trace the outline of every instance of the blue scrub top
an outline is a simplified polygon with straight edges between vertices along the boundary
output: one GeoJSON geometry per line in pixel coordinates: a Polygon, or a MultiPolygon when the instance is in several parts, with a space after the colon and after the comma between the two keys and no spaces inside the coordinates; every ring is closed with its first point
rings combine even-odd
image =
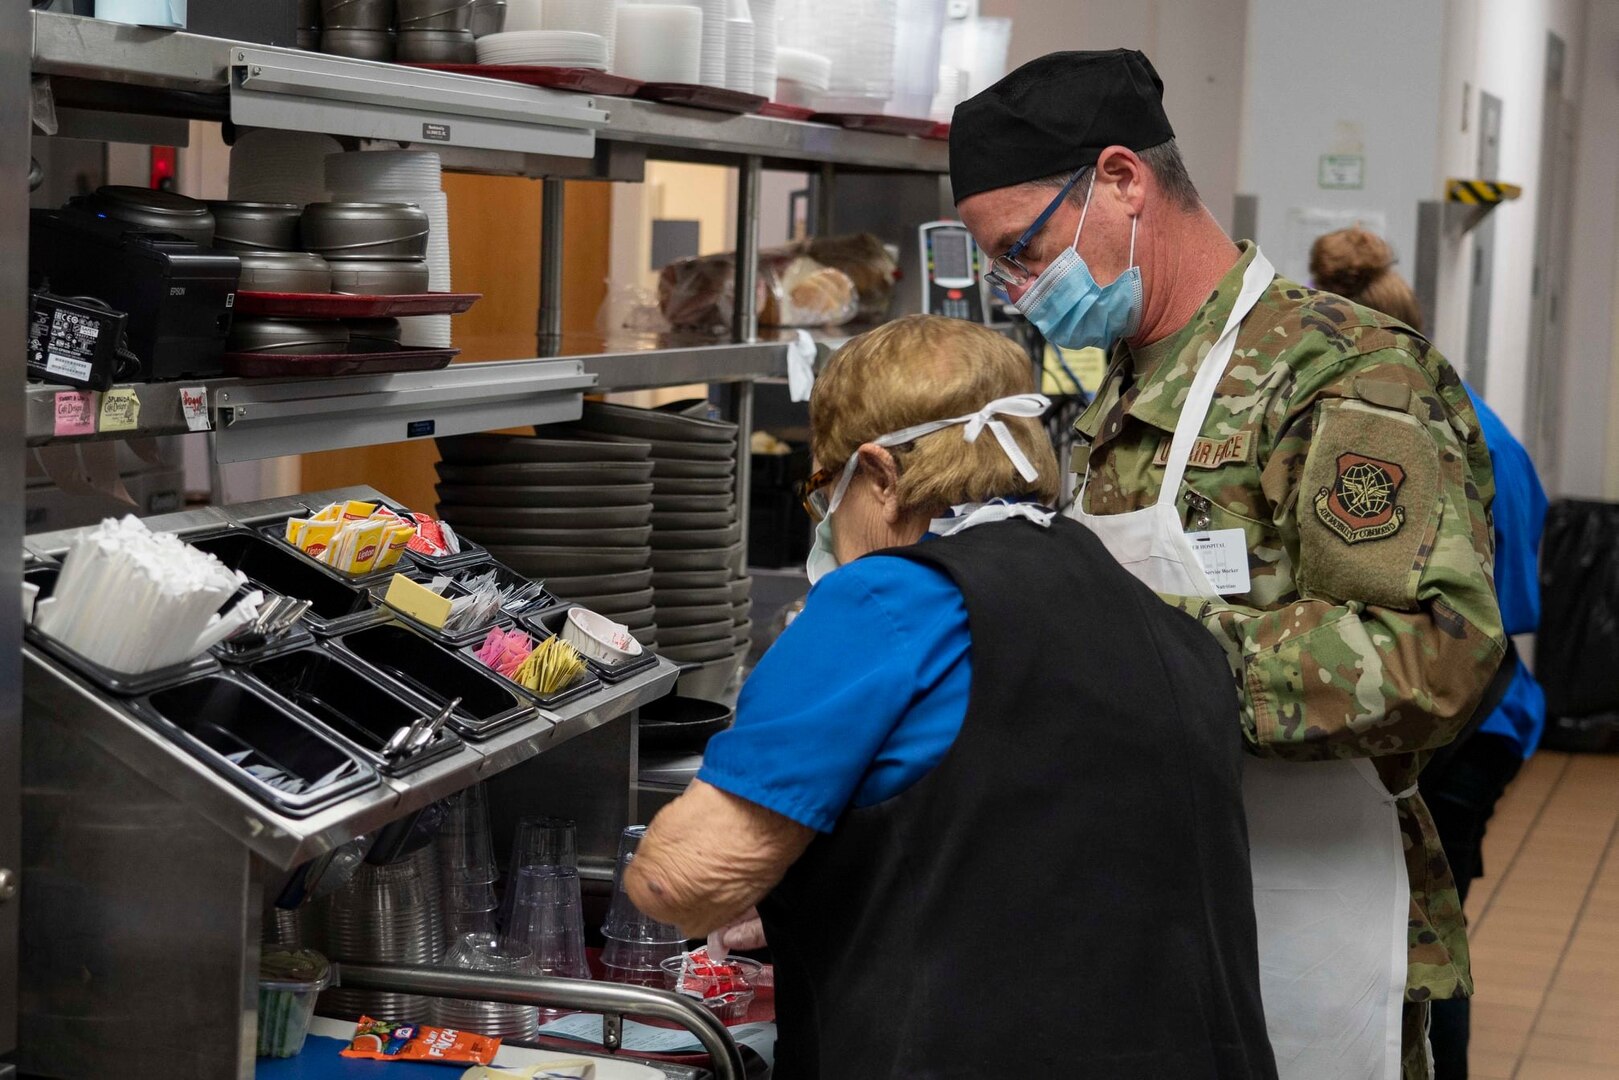
{"type": "MultiPolygon", "coordinates": [[[[1504,627],[1510,636],[1534,632],[1538,626],[1540,607],[1538,576],[1538,555],[1547,509],[1547,499],[1527,451],[1473,389],[1468,387],[1492,460],[1496,493],[1492,508],[1495,537],[1495,584],[1504,627]]],[[[1527,759],[1539,744],[1545,721],[1544,694],[1520,659],[1515,677],[1502,702],[1478,730],[1511,737],[1527,759]]]]}
{"type": "Polygon", "coordinates": [[[971,681],[970,638],[964,598],[950,577],[935,569],[897,556],[869,556],[831,572],[814,585],[800,614],[762,658],[742,690],[734,726],[710,739],[698,779],[818,831],[830,832],[846,808],[874,805],[902,792],[931,771],[945,756],[964,723],[971,681]]]}

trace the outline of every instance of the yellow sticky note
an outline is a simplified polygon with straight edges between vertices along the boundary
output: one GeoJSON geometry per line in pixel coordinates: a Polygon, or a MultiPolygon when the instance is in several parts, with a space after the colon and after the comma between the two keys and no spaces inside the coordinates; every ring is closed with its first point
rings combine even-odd
{"type": "Polygon", "coordinates": [[[451,612],[452,605],[450,600],[435,593],[426,587],[400,574],[395,574],[385,596],[385,604],[434,629],[441,629],[451,612]]]}
{"type": "Polygon", "coordinates": [[[110,389],[103,394],[98,427],[101,432],[109,432],[133,430],[139,426],[140,403],[137,391],[131,387],[110,389]]]}

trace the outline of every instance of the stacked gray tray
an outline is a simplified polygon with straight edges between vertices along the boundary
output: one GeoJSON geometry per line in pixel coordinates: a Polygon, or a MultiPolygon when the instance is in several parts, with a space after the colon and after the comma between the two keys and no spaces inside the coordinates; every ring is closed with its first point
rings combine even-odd
{"type": "Polygon", "coordinates": [[[543,436],[487,434],[439,438],[438,513],[459,532],[488,548],[492,556],[521,574],[543,581],[553,596],[582,604],[626,625],[645,646],[658,645],[658,627],[652,589],[652,463],[649,442],[603,442],[547,430],[543,436]]]}
{"type": "MultiPolygon", "coordinates": [[[[694,682],[718,684],[722,690],[746,652],[751,626],[749,619],[751,580],[745,575],[745,557],[735,495],[736,425],[689,414],[683,403],[659,410],[587,402],[582,420],[563,428],[580,438],[605,445],[649,445],[652,483],[651,585],[658,616],[658,652],[679,663],[694,665],[711,674],[705,679],[694,673],[694,682]]],[[[691,408],[689,412],[706,412],[706,401],[691,408]]]]}

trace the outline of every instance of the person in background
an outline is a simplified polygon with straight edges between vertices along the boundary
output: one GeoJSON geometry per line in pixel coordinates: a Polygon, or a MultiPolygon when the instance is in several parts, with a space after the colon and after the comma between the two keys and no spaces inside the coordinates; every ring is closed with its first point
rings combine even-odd
{"type": "MultiPolygon", "coordinates": [[[[1545,723],[1544,693],[1514,649],[1503,663],[1511,665],[1511,681],[1498,705],[1474,732],[1466,732],[1438,752],[1424,769],[1419,781],[1464,903],[1472,880],[1483,875],[1482,842],[1496,804],[1525,761],[1537,748],[1545,723]]],[[[1548,503],[1530,455],[1473,387],[1468,387],[1494,466],[1496,496],[1492,507],[1495,541],[1495,584],[1505,629],[1510,636],[1535,632],[1539,619],[1538,554],[1548,503]]],[[[1411,286],[1394,268],[1393,252],[1383,239],[1363,229],[1350,228],[1321,236],[1312,247],[1310,269],[1314,285],[1389,315],[1421,332],[1422,316],[1411,286]]],[[[1434,1003],[1430,1033],[1436,1080],[1466,1080],[1470,1011],[1467,997],[1434,1003]]]]}
{"type": "Polygon", "coordinates": [[[1058,52],[1030,61],[956,108],[950,131],[950,176],[959,216],[993,263],[985,275],[1053,345],[1110,349],[1111,366],[1077,429],[1090,444],[1073,469],[1083,477],[1072,512],[1139,581],[1196,619],[1223,647],[1243,701],[1244,779],[1266,1023],[1283,1080],[1417,1080],[1431,1075],[1425,1035],[1430,1002],[1470,992],[1464,922],[1444,854],[1416,786],[1421,765],[1474,717],[1499,667],[1505,644],[1491,580],[1490,462],[1470,400],[1451,365],[1419,335],[1383,314],[1277,276],[1258,245],[1232,242],[1200,200],[1163,107],[1163,81],[1140,51],[1058,52]]]}
{"type": "Polygon", "coordinates": [[[1165,605],[1120,567],[1089,531],[1050,509],[1060,479],[1027,355],[999,334],[959,320],[914,315],[861,335],[838,352],[816,384],[810,406],[815,472],[805,484],[806,508],[818,523],[807,603],[745,683],[734,727],[710,740],[697,780],[654,818],[624,880],[636,906],[696,937],[737,922],[757,902],[776,967],[777,1080],[836,1080],[1090,1077],[1127,1080],[1275,1080],[1261,1003],[1251,881],[1240,789],[1242,749],[1237,701],[1219,648],[1193,619],[1165,605]]]}

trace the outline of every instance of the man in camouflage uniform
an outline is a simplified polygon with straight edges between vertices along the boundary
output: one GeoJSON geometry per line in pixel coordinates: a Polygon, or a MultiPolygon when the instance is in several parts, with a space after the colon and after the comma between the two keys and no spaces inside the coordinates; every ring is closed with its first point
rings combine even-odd
{"type": "MultiPolygon", "coordinates": [[[[1368,757],[1396,803],[1410,893],[1402,1063],[1405,1078],[1430,1077],[1425,1034],[1427,1001],[1472,993],[1464,921],[1448,866],[1415,782],[1427,755],[1453,738],[1472,716],[1504,652],[1504,637],[1494,595],[1488,506],[1493,493],[1489,456],[1468,396],[1449,363],[1416,332],[1366,308],[1276,277],[1265,287],[1241,326],[1192,449],[1175,509],[1187,534],[1239,529],[1247,551],[1248,587],[1217,597],[1165,596],[1204,624],[1226,648],[1244,704],[1244,735],[1253,754],[1294,763],[1368,757]]],[[[1121,52],[1055,54],[1034,61],[957,110],[951,141],[952,173],[961,217],[996,265],[992,276],[1059,345],[1114,345],[1106,381],[1076,427],[1089,442],[1072,467],[1085,481],[1082,512],[1115,516],[1152,506],[1159,497],[1172,435],[1200,363],[1220,337],[1258,249],[1230,241],[1197,199],[1159,105],[1162,85],[1143,55],[1121,52]],[[1072,246],[1092,280],[1062,293],[1040,276],[1072,246]],[[1139,293],[1132,295],[1131,267],[1140,267],[1139,293]]],[[[1263,810],[1249,802],[1250,826],[1263,810]]]]}

